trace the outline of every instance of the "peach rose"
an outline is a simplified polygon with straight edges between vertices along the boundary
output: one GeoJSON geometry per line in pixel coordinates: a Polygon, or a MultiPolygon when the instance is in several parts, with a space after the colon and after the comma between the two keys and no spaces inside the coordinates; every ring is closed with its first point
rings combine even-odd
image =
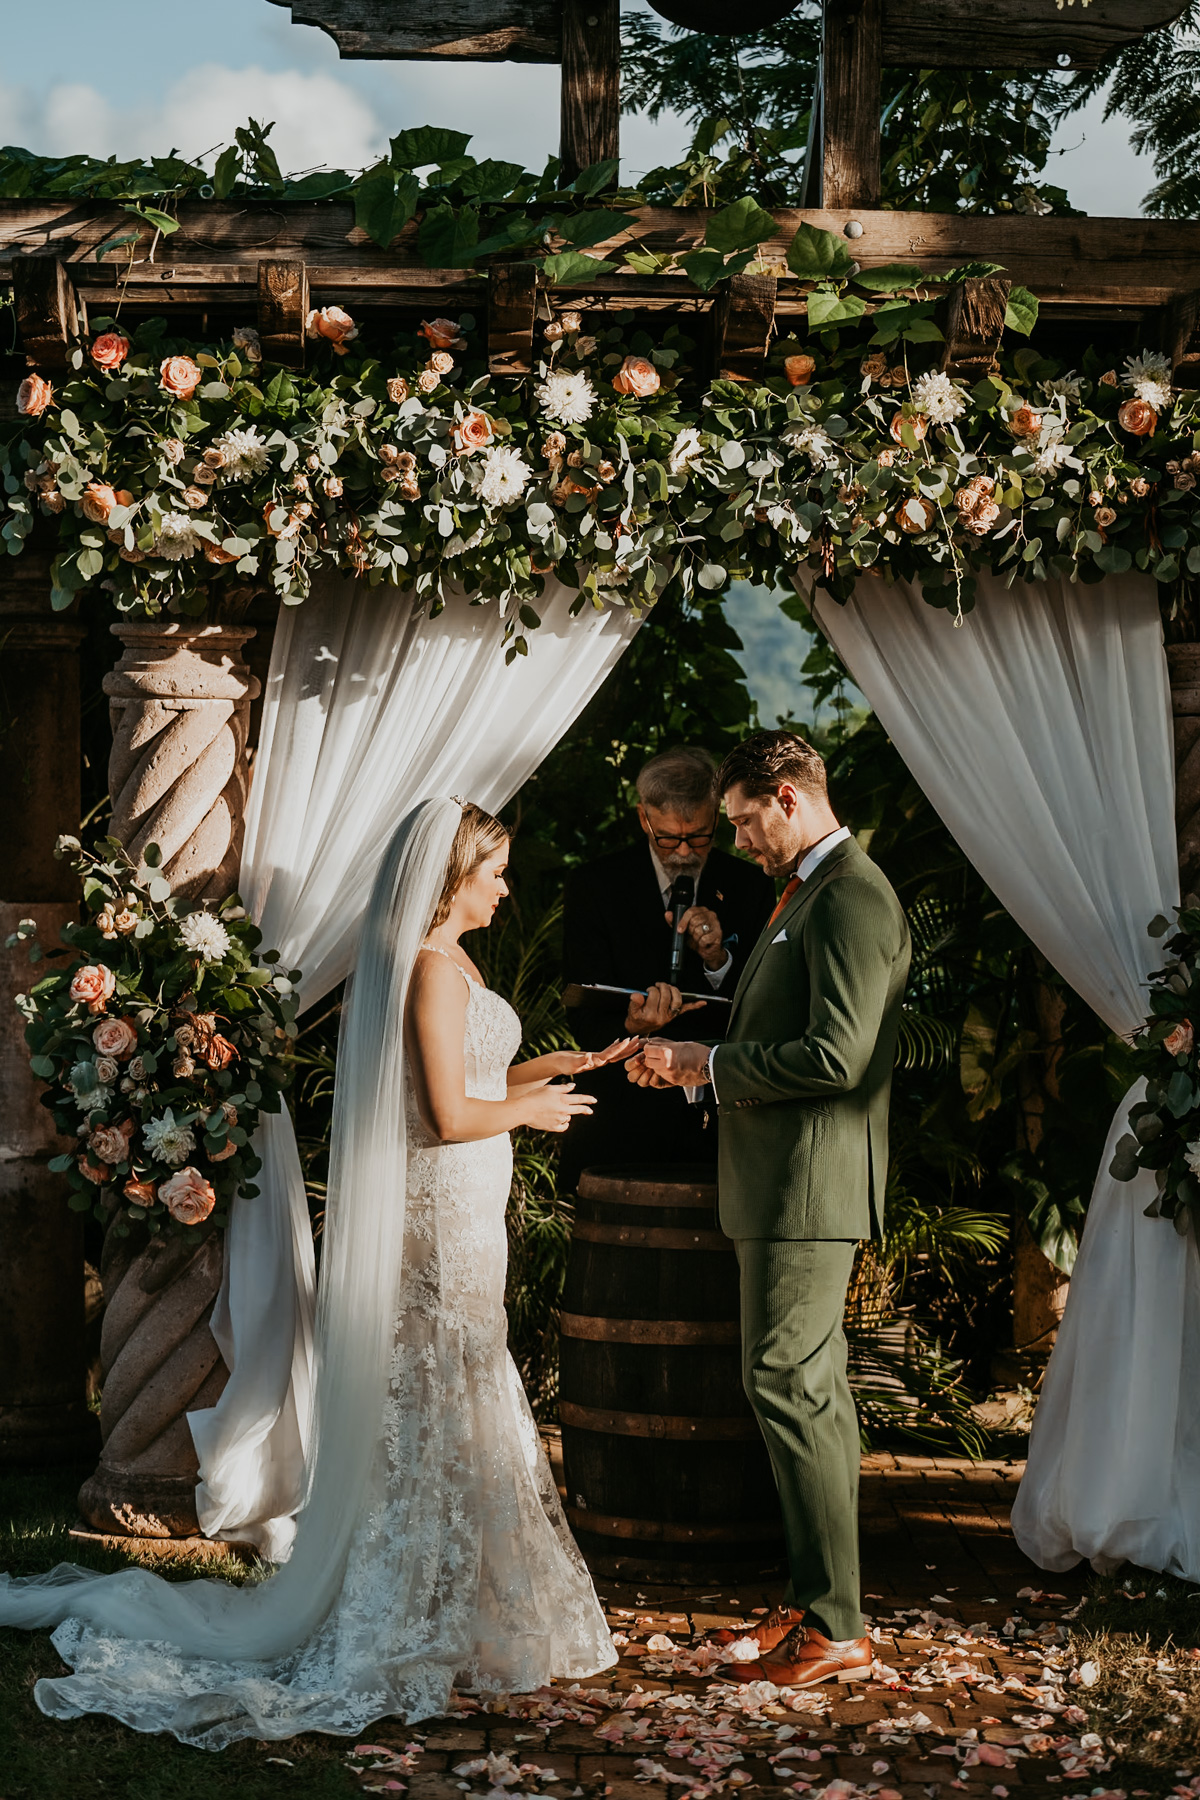
{"type": "Polygon", "coordinates": [[[160,383],[168,392],[181,399],[190,399],[202,380],[202,372],[193,360],[184,354],[164,358],[160,366],[160,383]]]}
{"type": "Polygon", "coordinates": [[[129,935],[135,931],[139,921],[138,915],[127,907],[123,907],[115,913],[113,922],[116,932],[121,935],[129,935]]]}
{"type": "Polygon", "coordinates": [[[329,342],[338,355],[347,354],[346,345],[357,337],[358,330],[351,316],[338,306],[328,306],[323,308],[310,310],[306,322],[306,335],[311,338],[323,338],[329,342]]]}
{"type": "Polygon", "coordinates": [[[410,389],[408,381],[401,377],[388,378],[386,389],[389,400],[398,404],[402,403],[409,397],[410,389]]]}
{"type": "Polygon", "coordinates": [[[932,502],[920,495],[911,495],[900,504],[895,515],[896,522],[902,531],[909,535],[920,535],[931,528],[936,516],[936,508],[932,502]]]}
{"type": "Polygon", "coordinates": [[[181,1168],[160,1185],[159,1198],[173,1219],[184,1225],[191,1226],[201,1223],[212,1212],[216,1198],[214,1189],[198,1170],[189,1165],[181,1168]]]}
{"type": "Polygon", "coordinates": [[[154,1182],[131,1179],[124,1184],[123,1191],[124,1197],[133,1204],[148,1208],[156,1202],[157,1192],[154,1182]]]}
{"type": "Polygon", "coordinates": [[[1158,413],[1147,401],[1135,397],[1124,402],[1118,412],[1118,422],[1123,429],[1133,436],[1141,437],[1153,435],[1158,426],[1158,413]]]}
{"type": "Polygon", "coordinates": [[[428,360],[427,366],[430,370],[439,375],[447,374],[454,369],[454,357],[447,351],[435,351],[428,360]]]}
{"type": "Polygon", "coordinates": [[[76,973],[69,987],[69,998],[74,1002],[86,1002],[89,1011],[95,1014],[103,1011],[107,1001],[115,990],[115,977],[112,971],[103,964],[82,966],[76,973]]]}
{"type": "Polygon", "coordinates": [[[806,353],[798,353],[784,358],[784,371],[789,382],[793,386],[809,384],[816,369],[815,359],[806,353]]]}
{"type": "Polygon", "coordinates": [[[455,427],[453,437],[455,448],[459,451],[471,451],[485,448],[491,441],[494,434],[491,422],[484,413],[471,410],[455,427]]]}
{"type": "Polygon", "coordinates": [[[182,490],[180,497],[184,505],[191,510],[199,510],[205,507],[209,501],[209,495],[202,486],[191,484],[182,490]]]}
{"type": "Polygon", "coordinates": [[[109,1017],[101,1021],[93,1030],[93,1043],[100,1054],[122,1060],[132,1055],[137,1043],[136,1030],[130,1021],[123,1017],[109,1017]]]}
{"type": "Polygon", "coordinates": [[[907,424],[918,442],[924,441],[928,431],[929,421],[924,415],[917,414],[907,418],[900,410],[893,415],[890,428],[890,434],[895,442],[903,443],[903,427],[907,424]]]}
{"type": "Polygon", "coordinates": [[[1193,1028],[1189,1020],[1184,1020],[1171,1031],[1163,1040],[1163,1047],[1170,1056],[1191,1055],[1194,1044],[1193,1028]]]}
{"type": "Polygon", "coordinates": [[[1094,520],[1098,530],[1103,531],[1116,522],[1117,515],[1114,509],[1106,505],[1101,505],[1094,510],[1094,520]]]}
{"type": "Polygon", "coordinates": [[[445,317],[438,317],[431,321],[422,321],[417,335],[425,337],[431,349],[444,351],[466,347],[460,324],[445,317]]]}
{"type": "Polygon", "coordinates": [[[226,1160],[236,1153],[238,1146],[232,1139],[227,1139],[226,1143],[218,1150],[207,1152],[208,1160],[214,1163],[226,1160]]]}
{"type": "Polygon", "coordinates": [[[877,453],[876,460],[881,467],[890,467],[894,465],[895,459],[895,452],[889,448],[883,448],[877,453]]]}
{"type": "Polygon", "coordinates": [[[86,518],[94,523],[105,524],[116,506],[126,507],[132,504],[132,494],[125,490],[115,490],[107,484],[91,482],[86,486],[80,502],[81,510],[86,518]]]}
{"type": "Polygon", "coordinates": [[[994,502],[995,482],[991,477],[980,475],[975,477],[955,493],[954,500],[961,525],[972,535],[984,536],[1000,518],[1000,507],[994,502]]]}
{"type": "Polygon", "coordinates": [[[131,343],[118,332],[108,332],[97,337],[92,344],[90,354],[97,366],[103,369],[109,370],[118,368],[128,357],[131,343]]]}
{"type": "Polygon", "coordinates": [[[91,1132],[87,1141],[90,1148],[102,1162],[116,1165],[126,1160],[129,1144],[134,1128],[132,1121],[126,1120],[120,1125],[101,1125],[91,1132]]]}
{"type": "Polygon", "coordinates": [[[1041,433],[1043,421],[1041,413],[1025,403],[1016,409],[1009,419],[1009,429],[1015,437],[1028,439],[1037,437],[1041,433]]]}
{"type": "Polygon", "coordinates": [[[202,1050],[204,1061],[211,1070],[218,1071],[226,1068],[237,1058],[237,1052],[235,1046],[218,1033],[213,1033],[202,1050]]]}
{"type": "Polygon", "coordinates": [[[661,384],[658,371],[649,360],[637,356],[627,356],[611,383],[618,394],[645,398],[658,391],[661,384]]]}
{"type": "Polygon", "coordinates": [[[40,375],[33,374],[26,377],[20,384],[17,394],[17,411],[30,417],[39,417],[53,403],[53,386],[40,375]]]}
{"type": "Polygon", "coordinates": [[[78,1158],[78,1166],[80,1171],[86,1179],[97,1185],[105,1185],[111,1178],[111,1170],[105,1165],[91,1162],[85,1153],[78,1158]]]}

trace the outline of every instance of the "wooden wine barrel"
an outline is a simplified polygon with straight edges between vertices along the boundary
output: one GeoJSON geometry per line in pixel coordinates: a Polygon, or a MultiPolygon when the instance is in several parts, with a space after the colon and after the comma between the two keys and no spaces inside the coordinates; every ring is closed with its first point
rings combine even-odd
{"type": "Polygon", "coordinates": [[[717,1226],[717,1190],[709,1168],[590,1168],[581,1178],[561,1316],[560,1410],[568,1519],[589,1566],[598,1574],[659,1581],[740,1580],[777,1571],[782,1559],[782,1526],[769,1459],[741,1381],[738,1272],[733,1246],[717,1226]]]}

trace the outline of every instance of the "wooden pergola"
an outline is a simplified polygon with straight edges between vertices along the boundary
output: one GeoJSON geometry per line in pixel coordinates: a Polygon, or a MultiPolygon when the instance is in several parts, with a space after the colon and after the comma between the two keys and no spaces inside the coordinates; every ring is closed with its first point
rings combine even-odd
{"type": "MultiPolygon", "coordinates": [[[[267,359],[302,366],[308,308],[335,303],[384,325],[431,313],[473,312],[483,321],[492,373],[519,376],[532,368],[534,323],[557,306],[690,316],[714,372],[754,375],[776,331],[804,318],[808,286],[786,273],[786,250],[802,221],[846,238],[861,268],[906,262],[933,276],[970,261],[1001,265],[1004,274],[956,286],[943,306],[944,366],[963,375],[992,366],[1012,283],[1031,289],[1041,304],[1040,334],[1060,350],[1098,338],[1118,354],[1156,344],[1169,354],[1180,384],[1200,384],[1200,224],[1117,219],[921,214],[880,208],[880,80],[883,67],[1093,67],[1106,52],[1178,17],[1185,0],[996,0],[984,10],[965,0],[828,0],[803,208],[776,211],[777,236],[761,248],[760,269],[701,294],[681,272],[646,276],[621,267],[623,250],[683,253],[701,242],[710,215],[700,209],[641,207],[592,252],[607,259],[594,275],[545,288],[531,262],[433,270],[417,258],[415,219],[384,249],[369,241],[346,202],[255,198],[180,202],[177,231],[165,241],[114,203],[34,199],[0,200],[0,285],[12,283],[20,341],[2,363],[5,410],[25,367],[62,368],[89,315],[169,316],[175,335],[213,336],[256,322],[267,359]],[[126,245],[96,257],[97,248],[119,234],[126,245]]],[[[19,1018],[6,998],[30,979],[22,952],[0,952],[0,1087],[5,1155],[0,1161],[0,1263],[11,1271],[0,1322],[0,1462],[79,1457],[95,1442],[95,1422],[84,1408],[80,1225],[45,1166],[53,1131],[27,1068],[19,1018]]],[[[6,721],[0,744],[0,840],[6,848],[0,939],[30,915],[50,942],[74,911],[75,876],[51,855],[56,833],[79,830],[79,648],[84,629],[72,614],[50,614],[47,559],[32,548],[4,565],[0,603],[6,721]]],[[[344,57],[485,59],[562,63],[561,151],[566,175],[619,154],[619,0],[289,0],[293,21],[326,29],[344,57]]],[[[1184,889],[1200,884],[1200,770],[1190,756],[1200,737],[1200,645],[1172,646],[1184,889]]],[[[667,17],[719,29],[724,13],[714,0],[663,0],[667,17]]],[[[761,0],[736,10],[741,30],[788,11],[787,0],[761,0]]]]}

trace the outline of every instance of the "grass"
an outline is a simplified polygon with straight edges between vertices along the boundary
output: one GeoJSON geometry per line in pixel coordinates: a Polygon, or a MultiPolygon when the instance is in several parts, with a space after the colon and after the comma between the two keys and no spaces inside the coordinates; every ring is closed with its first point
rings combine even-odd
{"type": "MultiPolygon", "coordinates": [[[[8,1800],[172,1800],[277,1800],[340,1800],[361,1790],[342,1763],[350,1741],[310,1733],[278,1745],[246,1741],[217,1754],[181,1745],[171,1737],[142,1735],[100,1715],[63,1723],[45,1717],[34,1703],[34,1681],[65,1672],[47,1634],[0,1631],[0,1796],[8,1800]],[[287,1766],[266,1759],[285,1757],[287,1766]]],[[[0,1569],[15,1575],[39,1572],[59,1561],[72,1561],[107,1572],[127,1565],[129,1557],[76,1544],[66,1535],[77,1514],[75,1494],[90,1469],[0,1474],[0,1569]]],[[[213,1572],[209,1565],[151,1563],[160,1572],[181,1580],[213,1572]]]]}
{"type": "Polygon", "coordinates": [[[1102,1735],[1115,1760],[1105,1779],[1107,1787],[1161,1794],[1177,1770],[1197,1771],[1200,1745],[1200,1587],[1169,1577],[1127,1567],[1114,1576],[1094,1577],[1072,1633],[1085,1678],[1094,1669],[1095,1682],[1078,1690],[1077,1697],[1089,1712],[1091,1728],[1102,1735]]]}

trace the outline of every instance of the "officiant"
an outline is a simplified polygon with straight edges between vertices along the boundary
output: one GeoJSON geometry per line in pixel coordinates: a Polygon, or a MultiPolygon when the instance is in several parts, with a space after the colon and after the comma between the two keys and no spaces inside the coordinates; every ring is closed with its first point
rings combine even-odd
{"type": "MultiPolygon", "coordinates": [[[[637,778],[639,842],[575,870],[566,884],[564,919],[564,975],[567,983],[619,986],[638,990],[625,1006],[619,998],[596,998],[570,1011],[569,1022],[582,1048],[600,1048],[624,1034],[720,1040],[728,1022],[730,1005],[709,1003],[680,1010],[680,994],[709,995],[730,1002],[746,960],[775,903],[775,885],[752,863],[713,846],[720,808],[714,759],[703,748],[684,746],[663,751],[644,764],[637,778]],[[694,901],[681,915],[682,969],[672,977],[672,888],[681,875],[695,882],[694,901]]],[[[704,1089],[693,1103],[682,1088],[664,1094],[632,1086],[619,1068],[587,1076],[598,1103],[593,1114],[575,1119],[563,1142],[559,1179],[562,1192],[572,1192],[582,1168],[595,1164],[671,1164],[716,1162],[717,1117],[704,1089]]]]}

